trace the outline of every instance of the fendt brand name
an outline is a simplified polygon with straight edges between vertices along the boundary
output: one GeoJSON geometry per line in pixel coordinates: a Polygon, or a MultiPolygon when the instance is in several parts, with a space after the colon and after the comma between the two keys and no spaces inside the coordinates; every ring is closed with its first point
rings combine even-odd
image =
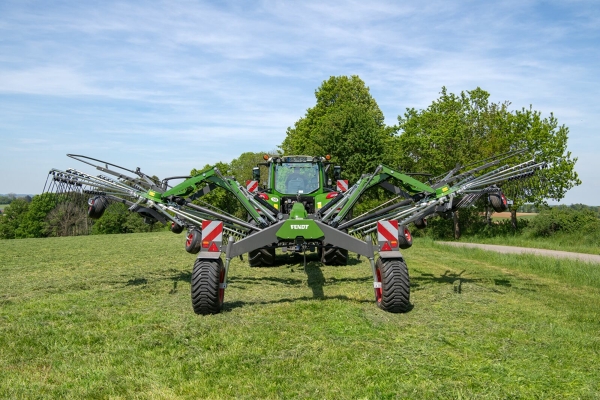
{"type": "Polygon", "coordinates": [[[295,229],[302,230],[308,229],[309,225],[307,224],[303,225],[291,225],[291,229],[295,229]]]}

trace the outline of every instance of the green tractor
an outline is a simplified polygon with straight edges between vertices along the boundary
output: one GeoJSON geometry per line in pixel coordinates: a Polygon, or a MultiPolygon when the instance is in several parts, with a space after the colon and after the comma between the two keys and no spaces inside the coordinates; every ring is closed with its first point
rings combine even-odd
{"type": "MultiPolygon", "coordinates": [[[[296,222],[300,219],[314,220],[317,213],[330,207],[326,206],[348,189],[348,180],[341,180],[341,168],[330,163],[330,156],[321,157],[303,156],[272,156],[264,155],[265,162],[258,164],[267,167],[268,176],[263,187],[258,186],[261,179],[259,166],[253,168],[253,180],[246,182],[248,191],[257,193],[259,197],[272,211],[276,210],[282,219],[288,219],[296,222]]],[[[273,265],[275,258],[275,247],[281,247],[284,252],[300,253],[308,250],[317,252],[321,261],[326,265],[346,265],[348,260],[348,250],[324,242],[324,240],[304,232],[302,238],[307,241],[300,242],[295,240],[298,233],[291,226],[303,226],[308,224],[289,224],[292,231],[284,236],[293,236],[294,241],[283,246],[274,243],[266,247],[248,252],[250,266],[266,266],[273,265]]]]}

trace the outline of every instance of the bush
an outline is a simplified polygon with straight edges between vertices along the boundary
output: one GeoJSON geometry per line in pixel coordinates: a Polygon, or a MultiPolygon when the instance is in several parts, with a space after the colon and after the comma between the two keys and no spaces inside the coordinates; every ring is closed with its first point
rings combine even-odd
{"type": "Polygon", "coordinates": [[[95,221],[92,230],[91,234],[107,234],[130,233],[149,232],[163,229],[163,225],[159,223],[146,224],[143,217],[136,213],[129,212],[127,206],[121,203],[111,203],[106,210],[102,217],[95,221]]]}
{"type": "Polygon", "coordinates": [[[3,214],[0,218],[0,239],[10,239],[23,237],[20,235],[19,228],[20,228],[29,208],[29,203],[23,199],[17,199],[12,201],[10,205],[5,208],[3,214]]]}
{"type": "Polygon", "coordinates": [[[592,210],[586,209],[575,209],[564,206],[559,206],[543,210],[534,218],[530,221],[529,232],[535,236],[547,237],[555,234],[559,232],[566,233],[591,233],[600,230],[600,220],[592,210]]]}

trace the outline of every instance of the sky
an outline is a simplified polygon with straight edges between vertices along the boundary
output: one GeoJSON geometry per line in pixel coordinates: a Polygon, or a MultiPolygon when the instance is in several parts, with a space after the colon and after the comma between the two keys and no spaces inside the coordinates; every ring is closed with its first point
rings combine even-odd
{"type": "Polygon", "coordinates": [[[569,191],[560,204],[600,204],[600,1],[379,1],[110,1],[54,1],[0,0],[0,193],[41,194],[50,168],[94,171],[67,157],[66,153],[84,155],[161,177],[187,175],[191,169],[222,161],[228,162],[247,151],[258,152],[274,150],[285,138],[285,132],[316,103],[314,92],[329,76],[357,75],[366,83],[390,126],[409,108],[423,109],[438,98],[442,87],[455,94],[480,87],[490,93],[492,102],[511,101],[510,109],[533,108],[569,127],[568,149],[577,160],[576,169],[583,184],[569,191]]]}

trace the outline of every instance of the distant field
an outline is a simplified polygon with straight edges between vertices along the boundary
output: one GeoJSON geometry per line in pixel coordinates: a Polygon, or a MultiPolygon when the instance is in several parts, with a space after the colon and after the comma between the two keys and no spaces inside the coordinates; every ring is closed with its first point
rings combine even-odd
{"type": "MultiPolygon", "coordinates": [[[[494,212],[492,215],[493,218],[502,219],[506,219],[511,218],[511,213],[509,212],[504,212],[498,213],[494,212]]],[[[535,216],[539,214],[535,213],[517,213],[517,218],[526,218],[526,219],[535,217],[535,216]]]]}
{"type": "Polygon", "coordinates": [[[404,252],[411,276],[413,310],[405,314],[389,314],[374,305],[371,272],[366,259],[353,256],[348,267],[325,267],[309,256],[307,266],[280,255],[277,268],[251,268],[237,258],[232,264],[223,314],[203,317],[192,314],[190,300],[190,274],[194,257],[183,250],[183,235],[159,233],[0,241],[0,398],[126,398],[149,399],[197,398],[294,398],[329,399],[352,398],[557,398],[597,398],[600,391],[600,335],[600,269],[583,263],[526,256],[495,254],[478,250],[445,248],[422,238],[404,252]]]}
{"type": "Polygon", "coordinates": [[[9,204],[0,204],[0,210],[4,210],[9,204]]]}

